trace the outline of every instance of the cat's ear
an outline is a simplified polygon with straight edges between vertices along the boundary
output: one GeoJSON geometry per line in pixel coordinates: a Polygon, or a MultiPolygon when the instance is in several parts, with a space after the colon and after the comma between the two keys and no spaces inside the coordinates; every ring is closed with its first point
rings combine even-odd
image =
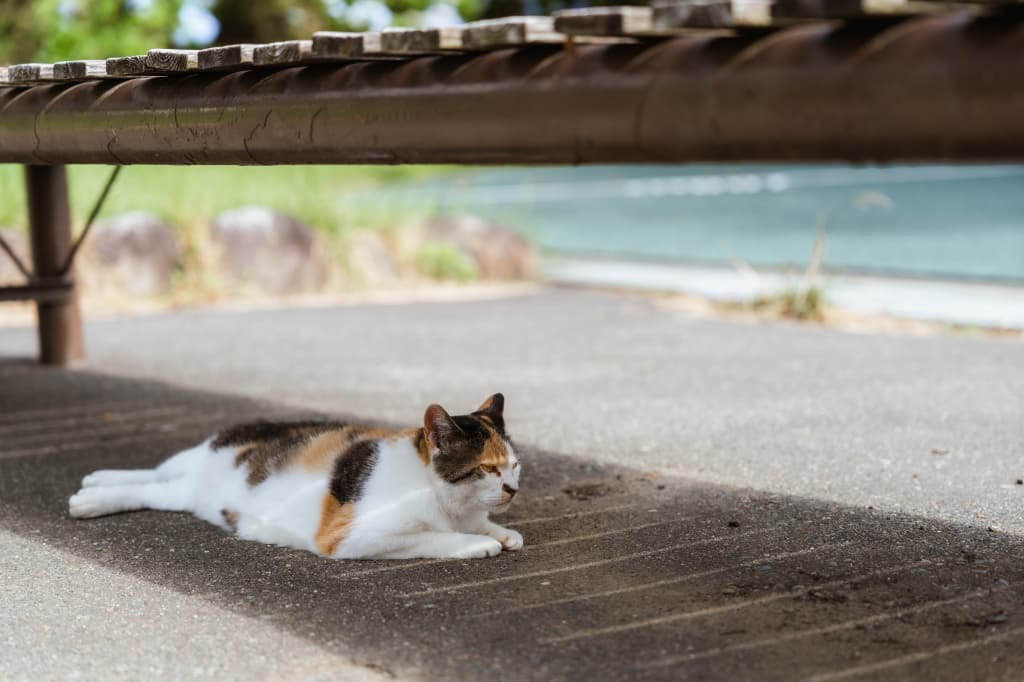
{"type": "Polygon", "coordinates": [[[495,393],[485,400],[477,409],[474,413],[490,418],[495,425],[500,427],[503,426],[503,418],[504,398],[501,393],[495,393]]]}
{"type": "Polygon", "coordinates": [[[429,442],[438,449],[443,449],[453,441],[461,431],[446,411],[440,405],[432,404],[427,409],[424,416],[424,433],[429,442]]]}

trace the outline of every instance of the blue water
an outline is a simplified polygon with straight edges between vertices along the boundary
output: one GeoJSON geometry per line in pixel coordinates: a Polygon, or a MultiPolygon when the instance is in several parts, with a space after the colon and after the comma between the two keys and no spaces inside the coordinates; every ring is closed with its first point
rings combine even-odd
{"type": "Polygon", "coordinates": [[[510,168],[461,171],[426,183],[391,189],[405,201],[427,201],[441,211],[474,213],[522,230],[550,252],[653,258],[711,264],[727,264],[742,261],[756,267],[805,267],[819,232],[826,240],[825,268],[904,275],[1024,281],[1024,166],[903,166],[879,168],[854,168],[843,166],[698,166],[629,166],[569,168],[510,168]]]}

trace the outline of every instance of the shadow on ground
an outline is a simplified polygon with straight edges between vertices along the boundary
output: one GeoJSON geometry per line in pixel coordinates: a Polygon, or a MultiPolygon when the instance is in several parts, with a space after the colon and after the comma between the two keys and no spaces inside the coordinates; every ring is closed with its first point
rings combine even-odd
{"type": "Polygon", "coordinates": [[[479,561],[333,562],[302,552],[239,541],[187,515],[144,512],[82,522],[68,518],[65,503],[82,476],[95,468],[149,466],[233,419],[301,414],[279,406],[85,372],[62,372],[11,361],[0,363],[0,524],[8,530],[184,593],[202,596],[226,608],[263,619],[380,670],[447,678],[814,680],[858,679],[1015,680],[1024,664],[1024,542],[1015,536],[746,490],[736,490],[597,465],[575,458],[540,452],[528,453],[522,499],[507,516],[508,524],[523,531],[528,546],[521,552],[479,561]]]}

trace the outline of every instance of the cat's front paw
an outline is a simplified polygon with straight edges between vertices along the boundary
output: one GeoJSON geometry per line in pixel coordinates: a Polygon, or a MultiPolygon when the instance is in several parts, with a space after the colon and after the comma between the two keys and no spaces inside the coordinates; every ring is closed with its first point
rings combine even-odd
{"type": "Polygon", "coordinates": [[[456,553],[456,558],[483,558],[496,556],[502,552],[502,545],[498,540],[485,536],[479,536],[479,539],[475,539],[466,544],[467,545],[456,553]]]}
{"type": "Polygon", "coordinates": [[[490,535],[500,543],[504,550],[511,551],[516,551],[522,548],[525,543],[521,534],[514,530],[506,528],[498,527],[490,535]]]}

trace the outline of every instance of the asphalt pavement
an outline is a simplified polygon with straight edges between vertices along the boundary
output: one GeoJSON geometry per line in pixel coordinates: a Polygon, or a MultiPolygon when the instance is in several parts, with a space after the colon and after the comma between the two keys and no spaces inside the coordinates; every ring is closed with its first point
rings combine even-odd
{"type": "Polygon", "coordinates": [[[108,677],[316,679],[332,669],[365,676],[538,679],[1015,679],[1024,661],[1024,517],[1021,513],[1024,467],[1024,345],[1018,340],[958,335],[931,338],[848,334],[806,325],[698,319],[656,298],[569,290],[546,290],[497,300],[237,312],[197,311],[87,324],[88,364],[72,372],[33,367],[34,337],[30,329],[0,329],[0,613],[2,679],[108,677]],[[97,467],[150,465],[228,421],[258,415],[323,414],[410,426],[430,401],[466,412],[495,390],[505,392],[508,427],[527,454],[523,497],[505,519],[526,536],[526,550],[483,562],[329,562],[304,553],[238,541],[185,515],[138,513],[79,523],[66,517],[66,500],[80,476],[97,467]]]}

